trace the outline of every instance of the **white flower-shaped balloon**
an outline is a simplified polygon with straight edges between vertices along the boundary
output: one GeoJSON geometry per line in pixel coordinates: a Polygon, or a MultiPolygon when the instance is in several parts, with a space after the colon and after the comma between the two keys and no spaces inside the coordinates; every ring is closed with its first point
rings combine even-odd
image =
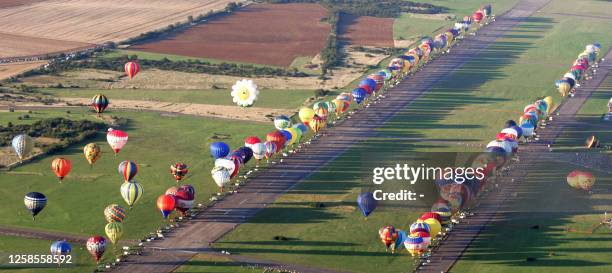
{"type": "Polygon", "coordinates": [[[238,81],[232,86],[232,90],[231,95],[233,97],[233,101],[237,104],[242,107],[248,107],[252,105],[257,98],[259,94],[258,90],[257,85],[254,84],[252,80],[243,79],[238,81]]]}

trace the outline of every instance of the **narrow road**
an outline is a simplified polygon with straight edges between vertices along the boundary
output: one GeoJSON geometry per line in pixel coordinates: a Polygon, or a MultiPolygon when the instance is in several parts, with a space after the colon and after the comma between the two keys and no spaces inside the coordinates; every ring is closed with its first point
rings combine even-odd
{"type": "MultiPolygon", "coordinates": [[[[440,57],[430,63],[414,76],[404,80],[397,86],[386,93],[386,97],[375,104],[371,104],[367,111],[360,111],[332,129],[307,147],[308,152],[298,153],[284,159],[283,163],[259,173],[240,189],[240,193],[229,196],[203,212],[195,219],[184,225],[173,234],[169,234],[166,239],[148,244],[141,256],[132,256],[113,271],[116,272],[170,272],[193,257],[196,252],[206,251],[209,243],[214,242],[250,218],[318,169],[334,159],[353,145],[377,134],[376,130],[436,84],[446,78],[467,62],[475,58],[498,38],[546,4],[550,0],[523,0],[507,13],[497,18],[495,22],[480,30],[477,36],[467,36],[460,45],[452,49],[451,53],[440,57]]],[[[324,272],[313,268],[302,268],[301,272],[324,272]]]]}
{"type": "Polygon", "coordinates": [[[548,123],[546,127],[538,129],[539,142],[522,145],[519,151],[520,162],[513,164],[511,175],[507,177],[503,177],[497,182],[500,187],[486,196],[480,201],[480,205],[473,211],[475,215],[470,217],[463,223],[457,226],[430,258],[430,263],[421,267],[417,272],[430,273],[450,272],[454,265],[468,248],[471,242],[489,225],[493,222],[503,220],[503,216],[499,209],[505,204],[515,191],[516,186],[523,181],[528,173],[528,167],[542,161],[554,161],[563,154],[549,152],[548,143],[554,145],[555,140],[567,129],[577,125],[576,115],[586,101],[601,84],[608,75],[612,75],[612,65],[609,64],[612,59],[612,48],[603,58],[608,59],[607,63],[601,63],[596,75],[577,89],[576,95],[572,98],[567,99],[552,113],[553,121],[548,123]]]}

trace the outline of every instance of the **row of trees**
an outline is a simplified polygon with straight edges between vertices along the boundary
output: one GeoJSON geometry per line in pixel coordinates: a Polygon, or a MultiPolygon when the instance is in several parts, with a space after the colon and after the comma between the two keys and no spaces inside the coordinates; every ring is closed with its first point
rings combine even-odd
{"type": "Polygon", "coordinates": [[[324,48],[321,53],[321,59],[323,60],[322,69],[322,73],[323,75],[327,74],[328,70],[336,66],[340,63],[340,46],[337,35],[338,35],[338,26],[340,19],[341,15],[341,11],[334,11],[330,13],[328,20],[331,26],[331,30],[329,36],[327,40],[324,48]]]}
{"type": "MultiPolygon", "coordinates": [[[[162,60],[143,59],[138,61],[141,66],[145,68],[154,68],[164,70],[178,71],[194,73],[205,73],[219,75],[239,76],[243,77],[266,76],[289,77],[306,77],[309,75],[296,69],[290,69],[276,68],[264,66],[257,66],[249,64],[220,63],[216,64],[200,60],[185,60],[173,61],[167,58],[160,59],[162,60]]],[[[81,69],[85,68],[96,69],[123,71],[125,62],[138,59],[136,55],[125,56],[110,58],[102,57],[78,60],[78,61],[56,63],[48,69],[59,71],[74,69],[81,69]]]]}
{"type": "Polygon", "coordinates": [[[266,2],[273,3],[319,3],[331,10],[336,10],[355,15],[364,16],[387,17],[398,17],[401,13],[405,12],[425,14],[431,14],[444,13],[448,12],[448,8],[427,3],[399,0],[379,0],[375,1],[369,0],[266,0],[266,2]]]}

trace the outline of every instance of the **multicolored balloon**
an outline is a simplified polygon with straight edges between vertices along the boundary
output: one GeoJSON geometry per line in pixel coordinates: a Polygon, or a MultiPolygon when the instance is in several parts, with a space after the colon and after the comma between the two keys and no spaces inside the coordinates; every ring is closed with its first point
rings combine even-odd
{"type": "Polygon", "coordinates": [[[161,212],[164,219],[167,219],[170,214],[175,209],[176,201],[174,196],[165,194],[166,195],[163,195],[159,196],[156,203],[158,208],[161,212]]]}
{"type": "Polygon", "coordinates": [[[56,256],[65,256],[71,253],[72,248],[70,244],[64,240],[60,240],[52,243],[50,247],[50,251],[51,255],[56,256]]]}
{"type": "Polygon", "coordinates": [[[132,78],[140,71],[140,67],[138,63],[134,61],[130,61],[125,64],[124,67],[125,72],[130,79],[134,79],[132,78]]]}
{"type": "Polygon", "coordinates": [[[27,209],[29,210],[32,215],[32,219],[35,220],[35,216],[41,212],[45,207],[47,203],[47,198],[44,194],[37,192],[31,192],[27,194],[26,194],[24,198],[24,203],[27,209]]]}
{"type": "Polygon", "coordinates": [[[86,243],[86,247],[88,251],[93,257],[95,260],[98,264],[105,251],[107,243],[105,238],[101,236],[93,236],[89,238],[88,239],[86,243]]]}
{"type": "Polygon", "coordinates": [[[139,168],[137,164],[132,161],[126,160],[121,162],[118,166],[118,171],[126,183],[130,181],[135,177],[138,172],[139,168]]]}
{"type": "Polygon", "coordinates": [[[122,197],[131,209],[133,207],[132,206],[138,202],[144,193],[144,190],[141,184],[133,180],[126,183],[123,183],[120,190],[122,197]]]}
{"type": "Polygon", "coordinates": [[[104,209],[104,215],[107,222],[123,222],[123,221],[125,217],[125,211],[122,207],[117,204],[111,204],[104,209]]]}
{"type": "Polygon", "coordinates": [[[91,167],[101,156],[101,152],[100,148],[97,144],[93,143],[88,143],[90,144],[85,145],[83,149],[83,152],[86,159],[90,165],[91,167]]]}
{"type": "Polygon", "coordinates": [[[185,215],[187,211],[193,207],[193,205],[195,197],[195,191],[192,185],[182,185],[177,191],[174,195],[174,196],[176,200],[176,209],[181,212],[182,215],[185,215]]]}
{"type": "Polygon", "coordinates": [[[108,106],[109,105],[109,101],[107,97],[106,96],[101,94],[96,94],[91,100],[91,106],[98,115],[98,116],[101,115],[108,106]]]}
{"type": "Polygon", "coordinates": [[[309,124],[311,129],[313,130],[315,134],[319,132],[320,130],[324,128],[326,124],[325,120],[320,117],[315,115],[315,117],[311,120],[309,124]]]}
{"type": "Polygon", "coordinates": [[[274,125],[276,129],[281,130],[285,129],[291,126],[291,121],[288,117],[284,115],[281,115],[274,118],[274,125]]]}
{"type": "Polygon", "coordinates": [[[179,181],[183,179],[188,172],[188,167],[186,164],[182,163],[177,163],[175,164],[170,166],[170,172],[173,176],[177,183],[179,183],[179,181]]]}

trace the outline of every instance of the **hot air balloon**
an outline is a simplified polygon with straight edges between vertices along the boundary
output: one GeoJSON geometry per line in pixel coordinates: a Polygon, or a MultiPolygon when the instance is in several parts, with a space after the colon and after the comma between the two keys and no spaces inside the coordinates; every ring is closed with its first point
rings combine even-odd
{"type": "Polygon", "coordinates": [[[171,195],[175,195],[178,190],[178,187],[174,186],[170,187],[165,191],[165,194],[171,195]]]}
{"type": "Polygon", "coordinates": [[[306,107],[304,107],[300,109],[298,114],[300,119],[304,124],[308,124],[312,119],[315,115],[315,113],[313,109],[306,107]]]}
{"type": "Polygon", "coordinates": [[[434,237],[439,233],[441,232],[441,225],[439,221],[434,218],[427,218],[429,219],[421,220],[417,220],[417,222],[420,222],[425,223],[429,226],[430,230],[429,232],[432,237],[434,237]]]}
{"type": "Polygon", "coordinates": [[[101,156],[101,151],[98,145],[94,143],[90,143],[86,145],[85,145],[83,149],[83,152],[86,159],[90,165],[91,167],[101,156]]]}
{"type": "Polygon", "coordinates": [[[598,138],[596,136],[592,135],[587,138],[585,142],[585,147],[589,149],[594,148],[595,148],[599,147],[600,143],[598,138]]]}
{"type": "Polygon", "coordinates": [[[315,134],[319,132],[321,129],[325,127],[325,120],[318,116],[315,116],[310,122],[309,124],[311,129],[313,130],[315,134]]]}
{"type": "Polygon", "coordinates": [[[279,152],[284,146],[286,139],[285,140],[285,135],[280,131],[276,130],[276,131],[271,132],[266,135],[266,141],[274,142],[276,144],[277,152],[279,152]]]}
{"type": "Polygon", "coordinates": [[[415,222],[411,224],[409,231],[412,235],[412,233],[424,231],[425,232],[431,232],[431,230],[428,224],[423,222],[415,222]]]}
{"type": "Polygon", "coordinates": [[[409,235],[405,238],[404,243],[404,245],[409,252],[412,256],[417,256],[421,254],[426,250],[423,246],[424,241],[422,237],[409,235]]]}
{"type": "Polygon", "coordinates": [[[19,157],[20,161],[26,158],[32,151],[34,144],[32,139],[29,135],[21,134],[16,136],[12,139],[12,146],[18,157],[19,157]]]}
{"type": "Polygon", "coordinates": [[[265,158],[266,152],[266,148],[265,144],[260,142],[252,145],[251,148],[253,152],[253,156],[258,162],[262,159],[265,158]]]}
{"type": "Polygon", "coordinates": [[[252,149],[254,145],[262,142],[260,138],[256,136],[250,136],[245,139],[245,146],[250,148],[252,149]]]}
{"type": "Polygon", "coordinates": [[[407,236],[407,233],[403,230],[397,230],[397,237],[393,245],[392,251],[393,253],[397,250],[399,250],[405,240],[407,236]]]}
{"type": "Polygon", "coordinates": [[[176,164],[170,166],[170,171],[177,183],[184,178],[184,177],[188,172],[188,167],[186,164],[182,163],[174,163],[176,164]]]}
{"type": "Polygon", "coordinates": [[[95,259],[96,263],[99,263],[100,259],[103,255],[105,251],[106,247],[106,240],[104,237],[100,236],[93,236],[88,239],[86,243],[86,247],[88,251],[93,257],[95,259]]]}
{"type": "Polygon", "coordinates": [[[579,175],[578,183],[581,189],[585,190],[586,191],[590,191],[596,180],[592,173],[586,171],[582,171],[579,175]]]}
{"type": "Polygon", "coordinates": [[[232,87],[231,95],[233,99],[233,102],[242,107],[248,107],[252,106],[257,99],[259,94],[258,86],[251,80],[243,79],[236,82],[232,87]]]}
{"type": "Polygon", "coordinates": [[[124,209],[120,206],[116,204],[111,204],[104,209],[104,215],[107,222],[123,222],[123,221],[125,217],[125,213],[124,209]]]}
{"type": "Polygon", "coordinates": [[[193,203],[195,198],[195,191],[194,191],[192,186],[190,185],[185,185],[180,187],[174,196],[175,196],[176,200],[176,209],[180,211],[182,213],[181,214],[185,215],[186,211],[187,211],[193,207],[193,203]]]}
{"type": "Polygon", "coordinates": [[[141,184],[135,181],[130,181],[126,183],[122,183],[120,191],[123,198],[130,208],[136,203],[137,203],[144,193],[144,190],[141,184]]]}
{"type": "Polygon", "coordinates": [[[423,221],[431,218],[433,218],[437,220],[441,223],[442,222],[442,218],[441,217],[438,213],[432,212],[427,212],[423,214],[418,218],[423,221]]]}
{"type": "Polygon", "coordinates": [[[266,159],[272,158],[271,157],[277,152],[277,148],[276,143],[275,143],[271,141],[267,141],[263,144],[266,146],[266,155],[265,153],[266,159]]]}
{"type": "Polygon", "coordinates": [[[71,161],[67,159],[59,157],[54,159],[51,164],[51,168],[55,175],[59,178],[60,182],[68,175],[72,168],[71,161]]]}
{"type": "Polygon", "coordinates": [[[124,180],[124,182],[128,182],[132,180],[138,172],[139,168],[137,164],[132,161],[126,160],[121,162],[118,166],[118,171],[124,180]]]}
{"type": "Polygon", "coordinates": [[[574,170],[568,174],[566,178],[568,185],[572,187],[577,189],[580,188],[579,179],[580,179],[579,177],[581,173],[582,172],[578,170],[574,170]]]}
{"type": "Polygon", "coordinates": [[[419,232],[410,233],[410,236],[414,236],[419,237],[423,239],[423,241],[422,246],[424,252],[431,243],[431,236],[429,232],[423,231],[417,231],[419,232]]]}
{"type": "Polygon", "coordinates": [[[364,217],[368,217],[370,213],[372,213],[376,208],[378,204],[377,200],[376,200],[371,192],[365,192],[358,195],[357,202],[359,208],[364,216],[364,217]]]}
{"type": "Polygon", "coordinates": [[[43,210],[46,205],[47,201],[47,197],[43,194],[38,192],[31,192],[27,194],[26,194],[24,199],[24,203],[26,207],[30,212],[32,215],[32,219],[35,220],[35,216],[43,210]]]}
{"type": "Polygon", "coordinates": [[[482,10],[478,10],[473,13],[472,17],[474,21],[474,22],[479,23],[480,23],[484,16],[484,14],[482,10]]]}
{"type": "Polygon", "coordinates": [[[336,106],[336,115],[339,115],[346,112],[349,108],[350,107],[350,103],[349,102],[345,100],[340,100],[336,99],[332,101],[336,106]]]}
{"type": "Polygon", "coordinates": [[[50,247],[50,251],[51,255],[56,256],[65,256],[71,253],[72,248],[70,244],[64,240],[60,240],[52,243],[50,247]]]}
{"type": "Polygon", "coordinates": [[[352,94],[355,100],[358,104],[361,104],[364,99],[365,99],[366,95],[366,91],[362,88],[357,88],[352,91],[352,94]]]}
{"type": "Polygon", "coordinates": [[[121,238],[123,234],[123,224],[120,222],[109,222],[105,227],[105,232],[110,241],[114,244],[116,244],[121,238]]]}
{"type": "Polygon", "coordinates": [[[161,212],[164,219],[167,219],[170,214],[175,209],[176,201],[174,196],[170,195],[163,195],[159,196],[156,203],[158,208],[161,212]]]}
{"type": "Polygon", "coordinates": [[[211,173],[212,177],[214,181],[219,187],[221,192],[225,191],[224,190],[225,185],[227,185],[230,181],[230,172],[226,168],[220,166],[214,167],[211,173]]]}
{"type": "Polygon", "coordinates": [[[329,112],[327,108],[317,108],[319,109],[315,110],[315,116],[317,116],[324,120],[326,120],[328,118],[329,112]]]}
{"type": "MultiPolygon", "coordinates": [[[[381,241],[385,246],[387,251],[392,246],[393,246],[396,241],[398,236],[397,232],[393,226],[388,226],[381,228],[379,231],[379,237],[381,241]]],[[[392,253],[396,250],[392,249],[392,253]]]]}
{"type": "Polygon", "coordinates": [[[99,116],[102,114],[109,104],[109,101],[107,97],[101,94],[96,94],[91,100],[91,106],[98,115],[99,116]]]}
{"type": "Polygon", "coordinates": [[[216,159],[225,157],[229,154],[230,150],[230,149],[229,145],[223,142],[214,142],[210,144],[210,153],[212,157],[216,159]]]}
{"type": "Polygon", "coordinates": [[[140,67],[138,63],[133,61],[132,61],[125,63],[124,68],[125,72],[130,79],[134,79],[132,78],[140,71],[140,67]]]}
{"type": "Polygon", "coordinates": [[[281,130],[285,129],[291,126],[291,121],[288,117],[284,115],[281,115],[274,118],[274,125],[276,129],[281,130]]]}
{"type": "Polygon", "coordinates": [[[220,158],[216,160],[215,161],[215,167],[223,167],[227,169],[230,174],[233,173],[237,166],[236,166],[235,162],[229,159],[224,158],[220,158]]]}
{"type": "Polygon", "coordinates": [[[120,130],[116,130],[112,128],[108,129],[107,137],[107,141],[115,153],[115,155],[119,153],[119,152],[126,144],[128,140],[128,134],[120,130]]]}

